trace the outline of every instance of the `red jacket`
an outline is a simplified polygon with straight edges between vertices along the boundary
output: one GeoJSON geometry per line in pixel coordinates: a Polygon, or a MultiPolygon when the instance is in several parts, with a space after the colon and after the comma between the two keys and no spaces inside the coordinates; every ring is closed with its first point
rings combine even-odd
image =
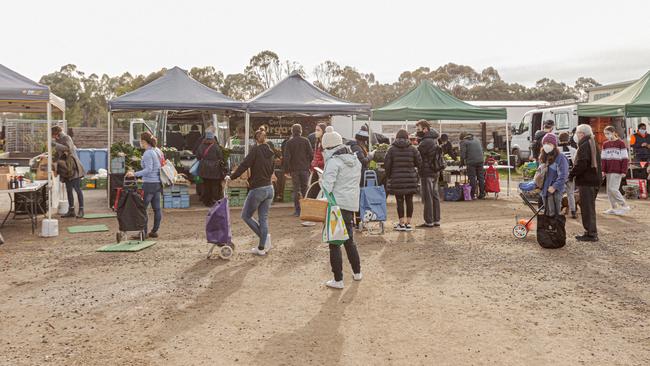
{"type": "Polygon", "coordinates": [[[624,176],[627,172],[629,163],[629,156],[627,147],[621,138],[617,140],[604,142],[601,154],[601,158],[602,170],[604,174],[610,173],[623,174],[624,176]]]}
{"type": "Polygon", "coordinates": [[[322,152],[322,148],[319,143],[314,150],[313,159],[311,163],[311,170],[313,170],[317,167],[321,169],[324,169],[324,158],[322,152]]]}

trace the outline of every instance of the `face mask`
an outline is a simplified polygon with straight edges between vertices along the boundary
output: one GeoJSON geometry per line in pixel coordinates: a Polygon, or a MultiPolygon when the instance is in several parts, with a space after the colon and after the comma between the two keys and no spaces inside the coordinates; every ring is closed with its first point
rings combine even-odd
{"type": "Polygon", "coordinates": [[[642,134],[646,134],[646,129],[639,129],[639,133],[642,134]]]}
{"type": "Polygon", "coordinates": [[[422,138],[424,135],[424,131],[418,131],[417,130],[416,135],[418,138],[422,138]]]}
{"type": "Polygon", "coordinates": [[[614,134],[608,133],[609,134],[605,134],[606,138],[611,141],[613,141],[617,138],[616,137],[614,134]]]}
{"type": "Polygon", "coordinates": [[[577,134],[574,134],[573,136],[573,140],[575,143],[579,143],[579,138],[577,134]]]}
{"type": "Polygon", "coordinates": [[[554,149],[554,145],[550,144],[544,144],[543,147],[543,149],[547,154],[552,152],[554,149]]]}

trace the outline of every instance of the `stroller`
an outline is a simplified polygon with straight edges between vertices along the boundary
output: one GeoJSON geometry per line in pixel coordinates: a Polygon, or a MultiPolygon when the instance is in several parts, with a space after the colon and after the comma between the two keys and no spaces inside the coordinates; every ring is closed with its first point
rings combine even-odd
{"type": "Polygon", "coordinates": [[[539,209],[535,206],[539,204],[540,198],[539,191],[534,181],[528,181],[526,182],[520,183],[519,187],[520,191],[520,196],[525,205],[533,212],[533,216],[529,220],[516,218],[516,224],[513,228],[513,234],[515,238],[522,239],[526,238],[529,231],[531,231],[533,220],[537,218],[545,209],[544,205],[540,205],[539,209]]]}
{"type": "Polygon", "coordinates": [[[116,234],[117,243],[120,243],[126,236],[128,232],[139,232],[139,241],[144,241],[145,235],[145,230],[146,212],[143,198],[140,192],[138,192],[137,181],[135,177],[125,177],[122,189],[116,201],[117,218],[119,227],[119,230],[116,234]]]}
{"type": "Polygon", "coordinates": [[[387,218],[386,199],[386,194],[383,186],[378,185],[378,180],[376,172],[372,170],[368,170],[364,174],[365,187],[361,187],[360,198],[360,206],[359,204],[361,219],[360,224],[360,228],[366,227],[370,234],[384,234],[384,222],[387,218]]]}
{"type": "Polygon", "coordinates": [[[216,246],[220,248],[218,254],[221,259],[230,259],[234,253],[234,244],[232,241],[232,233],[231,228],[229,206],[227,194],[227,184],[224,187],[224,198],[214,204],[214,205],[209,211],[206,218],[206,237],[208,242],[211,246],[207,255],[208,260],[210,258],[216,246]]]}

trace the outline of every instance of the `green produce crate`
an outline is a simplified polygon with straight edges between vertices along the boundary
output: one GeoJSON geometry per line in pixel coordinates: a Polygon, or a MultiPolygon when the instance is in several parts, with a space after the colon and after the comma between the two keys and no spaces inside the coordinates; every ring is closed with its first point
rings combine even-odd
{"type": "Polygon", "coordinates": [[[107,187],[108,182],[107,178],[98,178],[96,181],[96,189],[106,189],[107,187]]]}

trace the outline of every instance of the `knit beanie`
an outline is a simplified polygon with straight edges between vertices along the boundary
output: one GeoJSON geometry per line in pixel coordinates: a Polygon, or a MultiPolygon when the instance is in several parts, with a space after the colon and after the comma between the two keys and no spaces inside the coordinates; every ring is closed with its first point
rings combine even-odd
{"type": "Polygon", "coordinates": [[[557,136],[553,133],[548,133],[543,137],[542,141],[542,145],[547,144],[554,144],[552,145],[557,146],[559,145],[557,136]]]}
{"type": "Polygon", "coordinates": [[[322,137],[322,144],[323,148],[327,149],[335,147],[342,144],[343,143],[341,135],[339,133],[335,132],[332,126],[328,126],[325,131],[325,132],[322,137]]]}

